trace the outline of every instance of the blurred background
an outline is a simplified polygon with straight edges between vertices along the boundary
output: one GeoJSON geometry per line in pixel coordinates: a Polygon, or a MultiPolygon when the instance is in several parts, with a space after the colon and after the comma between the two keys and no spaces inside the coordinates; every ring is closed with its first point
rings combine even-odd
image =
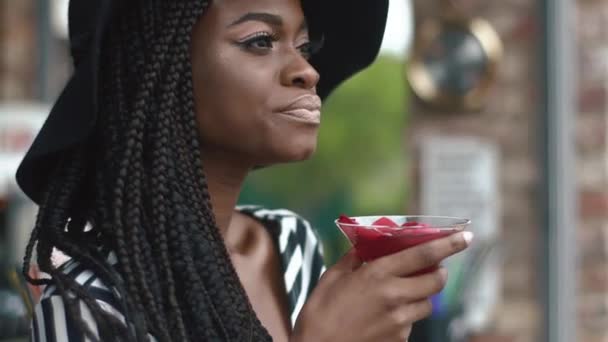
{"type": "MultiPolygon", "coordinates": [[[[436,297],[434,315],[416,325],[410,342],[440,341],[495,342],[593,342],[608,341],[608,101],[608,2],[597,0],[390,0],[390,13],[382,51],[375,64],[346,82],[325,102],[318,153],[310,161],[254,171],[246,184],[239,203],[291,209],[310,219],[323,241],[328,265],[334,263],[351,245],[332,223],[341,212],[350,215],[423,214],[469,217],[476,236],[474,249],[446,263],[451,275],[446,289],[436,297]]],[[[67,0],[0,0],[0,341],[23,341],[27,335],[28,319],[37,289],[27,287],[19,273],[23,250],[35,218],[36,207],[20,192],[14,181],[14,171],[71,72],[67,38],[67,0]]]]}

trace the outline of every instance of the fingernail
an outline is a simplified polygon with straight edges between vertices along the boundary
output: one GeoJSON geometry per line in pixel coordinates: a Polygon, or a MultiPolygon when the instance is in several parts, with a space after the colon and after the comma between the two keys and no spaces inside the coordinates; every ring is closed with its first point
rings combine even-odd
{"type": "Polygon", "coordinates": [[[469,231],[465,231],[463,234],[463,237],[467,244],[468,245],[470,244],[473,239],[474,235],[473,233],[469,231]]]}

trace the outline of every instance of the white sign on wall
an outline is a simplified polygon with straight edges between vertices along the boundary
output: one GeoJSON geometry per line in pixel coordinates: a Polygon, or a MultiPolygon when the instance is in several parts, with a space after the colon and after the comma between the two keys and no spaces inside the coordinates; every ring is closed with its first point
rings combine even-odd
{"type": "Polygon", "coordinates": [[[421,210],[423,214],[432,215],[464,217],[471,219],[472,223],[469,229],[475,233],[473,244],[466,253],[450,258],[446,264],[451,275],[446,288],[460,287],[451,283],[457,273],[466,274],[464,290],[456,293],[465,299],[465,325],[472,330],[482,330],[488,324],[498,296],[500,283],[500,256],[494,244],[500,231],[500,195],[498,190],[499,154],[495,144],[470,136],[455,137],[437,136],[429,136],[422,141],[420,153],[421,210]],[[482,262],[473,262],[480,255],[486,255],[482,262]]]}
{"type": "Polygon", "coordinates": [[[497,190],[498,184],[498,155],[496,146],[473,137],[450,137],[439,136],[425,138],[421,146],[421,208],[423,213],[431,215],[466,217],[472,220],[471,230],[475,231],[476,237],[493,237],[498,230],[498,221],[499,199],[497,190]]]}

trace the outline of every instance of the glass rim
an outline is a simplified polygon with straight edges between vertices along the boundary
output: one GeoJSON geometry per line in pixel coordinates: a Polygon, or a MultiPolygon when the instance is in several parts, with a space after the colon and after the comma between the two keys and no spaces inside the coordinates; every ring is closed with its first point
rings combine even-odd
{"type": "MultiPolygon", "coordinates": [[[[363,218],[379,217],[377,218],[385,217],[389,219],[396,217],[403,218],[410,218],[433,219],[453,220],[457,222],[450,224],[434,225],[430,227],[426,227],[424,228],[437,229],[453,229],[456,227],[463,227],[468,226],[471,222],[471,220],[463,217],[448,216],[426,215],[366,215],[364,216],[348,216],[352,219],[363,218]]],[[[347,223],[339,222],[339,218],[334,220],[334,222],[338,227],[342,226],[353,227],[360,227],[372,229],[380,228],[387,229],[385,228],[400,229],[420,229],[415,227],[417,226],[409,227],[405,226],[391,227],[383,225],[369,225],[358,223],[347,223]]]]}

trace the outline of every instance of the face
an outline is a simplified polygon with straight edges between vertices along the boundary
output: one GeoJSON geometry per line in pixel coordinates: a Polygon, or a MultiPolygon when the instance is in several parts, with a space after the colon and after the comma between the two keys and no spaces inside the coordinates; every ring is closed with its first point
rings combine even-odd
{"type": "Polygon", "coordinates": [[[320,120],[320,100],[316,93],[316,85],[320,77],[308,61],[314,45],[309,39],[300,0],[214,0],[193,29],[192,55],[193,81],[196,109],[203,154],[220,156],[253,166],[307,159],[315,151],[320,120]]]}

